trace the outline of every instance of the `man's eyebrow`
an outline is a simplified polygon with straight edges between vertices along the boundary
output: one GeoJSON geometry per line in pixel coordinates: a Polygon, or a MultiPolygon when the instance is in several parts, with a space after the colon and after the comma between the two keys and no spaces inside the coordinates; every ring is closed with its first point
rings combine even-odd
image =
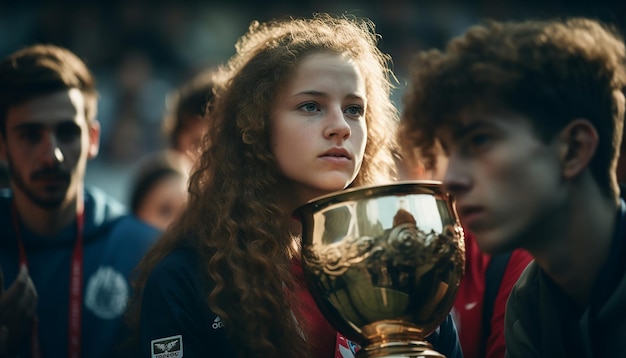
{"type": "MultiPolygon", "coordinates": [[[[40,130],[49,126],[45,124],[37,122],[25,122],[16,125],[11,130],[17,132],[21,131],[25,131],[40,130]]],[[[63,121],[63,122],[56,123],[52,126],[56,129],[61,128],[67,128],[70,126],[78,126],[76,122],[72,120],[63,121]]]]}
{"type": "Polygon", "coordinates": [[[43,128],[45,125],[40,123],[34,122],[28,122],[24,123],[21,123],[17,125],[12,128],[13,131],[34,130],[43,128]]]}

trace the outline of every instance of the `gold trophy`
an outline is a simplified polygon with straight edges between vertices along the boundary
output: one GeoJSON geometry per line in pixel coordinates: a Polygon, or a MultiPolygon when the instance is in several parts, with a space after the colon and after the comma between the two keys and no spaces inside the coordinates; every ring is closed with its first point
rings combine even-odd
{"type": "Polygon", "coordinates": [[[452,308],[461,279],[464,273],[465,251],[463,232],[455,210],[453,197],[443,191],[440,181],[407,181],[385,185],[354,188],[316,198],[295,210],[294,215],[302,222],[302,263],[308,288],[325,317],[343,335],[362,346],[357,353],[357,358],[424,357],[443,357],[425,340],[444,320],[452,308]]]}

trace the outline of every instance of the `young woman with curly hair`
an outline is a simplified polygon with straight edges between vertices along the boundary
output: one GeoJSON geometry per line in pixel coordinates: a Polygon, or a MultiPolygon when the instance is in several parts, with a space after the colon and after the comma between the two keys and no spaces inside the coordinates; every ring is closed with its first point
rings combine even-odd
{"type": "MultiPolygon", "coordinates": [[[[236,44],[237,52],[220,71],[207,135],[203,139],[203,151],[191,175],[188,206],[180,219],[174,223],[140,265],[136,287],[137,295],[130,309],[130,315],[139,331],[141,356],[156,356],[160,353],[184,352],[185,356],[238,357],[335,357],[337,333],[322,316],[305,286],[299,262],[300,223],[291,217],[294,210],[313,198],[349,187],[387,182],[395,164],[390,154],[395,144],[393,137],[398,115],[390,97],[394,77],[389,65],[391,59],[377,48],[378,36],[371,21],[344,16],[320,15],[312,17],[252,23],[248,31],[236,44]]],[[[451,358],[460,352],[455,327],[448,319],[430,339],[436,349],[451,358]]]]}

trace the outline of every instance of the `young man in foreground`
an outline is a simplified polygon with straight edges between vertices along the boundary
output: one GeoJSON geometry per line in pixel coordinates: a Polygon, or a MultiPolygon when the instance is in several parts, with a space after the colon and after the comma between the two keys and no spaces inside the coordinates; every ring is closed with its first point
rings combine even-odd
{"type": "Polygon", "coordinates": [[[626,274],[626,206],[621,198],[615,174],[624,118],[624,88],[626,84],[626,57],[623,39],[595,20],[576,18],[562,21],[529,21],[513,23],[492,23],[472,28],[461,37],[451,40],[444,52],[432,51],[419,54],[412,68],[411,82],[405,98],[405,109],[400,137],[405,146],[418,148],[422,153],[431,154],[439,141],[449,160],[443,184],[456,198],[457,208],[462,224],[474,235],[482,251],[495,254],[519,248],[527,250],[534,258],[512,291],[507,306],[505,325],[506,350],[509,357],[626,357],[626,274]]]}

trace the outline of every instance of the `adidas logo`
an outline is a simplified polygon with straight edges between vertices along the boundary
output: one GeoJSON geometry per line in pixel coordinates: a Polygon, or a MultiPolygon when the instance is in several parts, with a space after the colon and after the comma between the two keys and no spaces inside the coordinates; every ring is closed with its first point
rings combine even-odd
{"type": "Polygon", "coordinates": [[[215,330],[219,329],[224,327],[224,323],[220,317],[218,316],[217,316],[214,321],[212,325],[212,328],[215,330]]]}

